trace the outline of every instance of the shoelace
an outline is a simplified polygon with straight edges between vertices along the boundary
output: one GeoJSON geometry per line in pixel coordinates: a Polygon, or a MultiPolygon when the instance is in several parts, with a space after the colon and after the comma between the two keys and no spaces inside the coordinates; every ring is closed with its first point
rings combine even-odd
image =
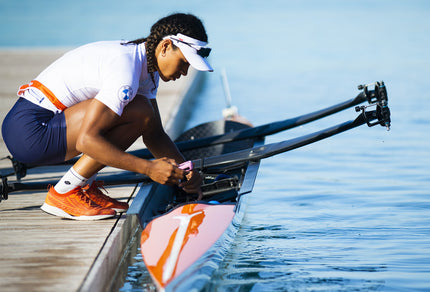
{"type": "Polygon", "coordinates": [[[111,199],[110,197],[103,193],[100,189],[107,193],[109,192],[104,188],[104,182],[102,181],[94,181],[92,185],[89,187],[87,191],[91,190],[89,189],[95,189],[93,190],[97,192],[97,196],[101,197],[106,200],[110,201],[111,199]]]}
{"type": "Polygon", "coordinates": [[[99,188],[103,189],[104,192],[108,193],[108,192],[104,187],[104,182],[102,181],[94,181],[92,185],[91,184],[90,189],[91,187],[99,189],[101,189],[99,188]]]}
{"type": "Polygon", "coordinates": [[[76,195],[79,196],[80,200],[84,202],[88,207],[93,207],[91,208],[98,207],[98,205],[94,202],[93,202],[89,196],[89,195],[82,191],[82,188],[81,191],[80,189],[76,195]]]}

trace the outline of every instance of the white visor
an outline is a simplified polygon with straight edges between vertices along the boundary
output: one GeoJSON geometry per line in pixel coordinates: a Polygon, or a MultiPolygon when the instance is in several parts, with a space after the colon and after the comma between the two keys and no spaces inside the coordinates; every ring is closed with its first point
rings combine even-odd
{"type": "Polygon", "coordinates": [[[176,35],[170,35],[163,38],[164,39],[170,39],[175,46],[179,47],[182,53],[191,66],[197,70],[202,71],[208,71],[212,73],[213,69],[208,62],[206,58],[210,54],[211,49],[207,47],[207,43],[187,36],[180,33],[176,35]]]}

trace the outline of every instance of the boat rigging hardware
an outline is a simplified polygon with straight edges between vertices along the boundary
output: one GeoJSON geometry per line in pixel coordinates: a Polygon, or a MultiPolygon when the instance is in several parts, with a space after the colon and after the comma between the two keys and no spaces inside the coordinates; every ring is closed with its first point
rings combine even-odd
{"type": "Polygon", "coordinates": [[[383,81],[377,81],[375,82],[363,85],[359,85],[356,87],[360,90],[364,90],[363,91],[369,103],[371,104],[375,103],[380,102],[383,100],[388,101],[387,93],[385,85],[383,81]]]}
{"type": "Polygon", "coordinates": [[[0,203],[3,200],[7,200],[8,198],[8,186],[7,177],[2,176],[1,179],[2,186],[0,194],[0,203]]]}
{"type": "Polygon", "coordinates": [[[379,124],[386,127],[388,132],[390,130],[391,122],[390,115],[390,111],[388,107],[388,97],[386,87],[383,81],[379,81],[364,85],[358,85],[358,89],[363,91],[370,105],[368,106],[358,106],[355,108],[356,112],[362,111],[362,113],[369,127],[379,124]],[[376,110],[371,112],[365,112],[366,107],[376,106],[376,110]],[[377,121],[372,123],[371,124],[370,120],[377,119],[377,121]]]}
{"type": "MultiPolygon", "coordinates": [[[[360,86],[357,88],[364,91],[358,95],[361,99],[366,98],[371,105],[369,106],[376,106],[376,110],[372,111],[366,111],[368,106],[359,106],[355,108],[357,112],[362,112],[356,120],[332,127],[309,135],[286,141],[280,142],[275,145],[266,145],[259,148],[251,149],[234,153],[235,157],[229,157],[233,154],[225,154],[223,158],[226,160],[219,162],[220,157],[210,157],[205,159],[205,165],[202,160],[197,160],[192,163],[198,163],[198,167],[189,162],[182,166],[186,169],[192,167],[201,171],[208,168],[212,171],[219,170],[224,173],[228,172],[232,165],[236,166],[253,160],[259,160],[312,143],[350,129],[365,123],[370,127],[379,124],[386,127],[389,131],[391,123],[390,113],[386,88],[383,81],[360,86]],[[243,155],[238,160],[237,155],[243,155]],[[250,150],[252,152],[245,152],[250,150]]],[[[24,183],[19,183],[20,178],[25,176],[27,169],[26,165],[20,163],[11,157],[4,157],[10,159],[13,165],[14,170],[17,177],[18,183],[14,183],[8,184],[7,175],[1,174],[1,180],[0,201],[8,199],[8,193],[19,190],[30,189],[40,189],[41,185],[45,186],[43,182],[36,186],[24,183]]],[[[228,191],[232,191],[237,190],[241,183],[239,182],[235,187],[228,187],[228,191]]],[[[137,179],[133,177],[133,181],[137,179]]]]}
{"type": "Polygon", "coordinates": [[[20,179],[26,176],[27,172],[27,166],[9,155],[0,159],[1,160],[8,159],[11,161],[13,168],[13,172],[8,174],[1,174],[0,176],[2,177],[6,177],[12,175],[16,175],[17,181],[18,181],[22,180],[20,179]]]}
{"type": "Polygon", "coordinates": [[[362,115],[364,119],[369,127],[372,127],[379,124],[379,125],[384,126],[386,127],[388,132],[390,129],[390,112],[388,107],[383,107],[378,104],[372,104],[374,105],[364,106],[358,106],[355,108],[356,112],[362,112],[362,115]],[[376,106],[376,110],[370,111],[366,111],[366,109],[375,106],[376,106]],[[375,122],[371,122],[372,120],[376,120],[375,122]]]}
{"type": "Polygon", "coordinates": [[[203,197],[208,197],[212,195],[233,189],[236,190],[239,188],[239,182],[238,177],[234,176],[235,177],[228,177],[217,180],[213,182],[202,185],[201,188],[203,193],[203,197]]]}
{"type": "Polygon", "coordinates": [[[22,178],[26,176],[27,172],[27,166],[9,155],[0,159],[1,160],[8,159],[11,161],[13,168],[13,172],[8,174],[0,174],[1,180],[0,202],[3,200],[7,200],[9,191],[8,181],[7,177],[11,175],[15,175],[18,183],[19,182],[20,182],[22,178]]]}
{"type": "MultiPolygon", "coordinates": [[[[247,138],[259,138],[274,134],[324,117],[361,103],[367,100],[370,104],[382,99],[386,99],[386,91],[384,83],[381,81],[358,86],[359,91],[363,90],[356,98],[334,106],[325,109],[301,116],[252,128],[235,131],[232,129],[227,133],[210,137],[201,138],[196,140],[194,136],[190,137],[188,141],[177,142],[177,145],[181,150],[196,149],[210,145],[215,145],[237,140],[241,140],[247,138]],[[238,135],[230,135],[236,131],[238,135]]],[[[34,165],[26,165],[14,159],[9,158],[13,165],[14,172],[6,174],[1,174],[1,176],[10,176],[15,175],[18,182],[26,176],[27,170],[38,166],[34,165]]],[[[150,159],[152,156],[147,149],[140,149],[129,153],[145,159],[150,159]]],[[[72,159],[62,164],[73,164],[76,160],[72,159]]]]}
{"type": "MultiPolygon", "coordinates": [[[[203,195],[203,199],[206,200],[210,198],[218,202],[223,202],[230,201],[237,197],[237,191],[240,187],[239,179],[237,176],[217,175],[217,178],[213,178],[212,175],[209,175],[210,182],[204,183],[201,188],[203,195]],[[223,178],[218,178],[221,176],[223,178]]],[[[179,204],[196,200],[198,194],[188,194],[182,190],[178,189],[178,193],[168,205],[166,211],[170,210],[174,208],[179,204]]],[[[206,176],[205,180],[209,178],[206,176]]]]}

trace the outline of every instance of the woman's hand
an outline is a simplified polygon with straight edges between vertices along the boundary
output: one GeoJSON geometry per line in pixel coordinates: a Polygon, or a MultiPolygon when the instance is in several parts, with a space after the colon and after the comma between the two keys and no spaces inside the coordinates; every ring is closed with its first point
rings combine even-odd
{"type": "Polygon", "coordinates": [[[198,194],[198,200],[202,199],[202,195],[203,195],[201,190],[202,178],[198,171],[191,171],[180,169],[176,163],[174,159],[164,158],[159,158],[161,159],[152,160],[149,168],[147,174],[152,180],[161,184],[172,185],[177,185],[182,188],[185,192],[189,193],[198,194]]]}
{"type": "Polygon", "coordinates": [[[159,158],[161,159],[152,160],[147,172],[147,174],[152,180],[161,184],[174,185],[178,185],[185,177],[186,173],[187,172],[177,167],[175,160],[166,158],[159,158]]]}
{"type": "Polygon", "coordinates": [[[197,171],[186,171],[186,178],[187,180],[180,183],[179,187],[183,188],[184,191],[188,193],[193,193],[198,194],[198,200],[201,200],[203,195],[201,190],[202,178],[199,172],[197,171]]]}

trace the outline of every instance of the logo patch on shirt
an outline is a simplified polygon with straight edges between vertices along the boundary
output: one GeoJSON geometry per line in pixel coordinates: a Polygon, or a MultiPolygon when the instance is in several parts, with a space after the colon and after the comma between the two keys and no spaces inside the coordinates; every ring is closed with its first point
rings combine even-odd
{"type": "Polygon", "coordinates": [[[120,88],[118,92],[118,95],[121,100],[122,101],[126,102],[130,100],[132,98],[133,94],[133,90],[130,86],[126,85],[120,88]]]}

